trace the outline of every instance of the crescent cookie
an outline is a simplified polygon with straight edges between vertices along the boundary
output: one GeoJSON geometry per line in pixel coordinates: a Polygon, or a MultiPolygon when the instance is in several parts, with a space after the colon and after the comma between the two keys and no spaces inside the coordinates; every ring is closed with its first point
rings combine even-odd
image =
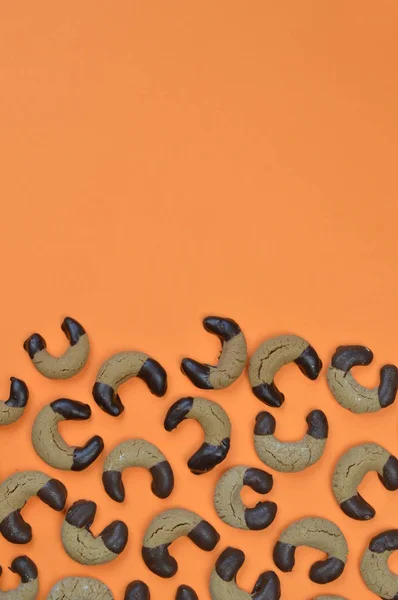
{"type": "MultiPolygon", "coordinates": [[[[26,556],[19,556],[12,561],[10,568],[11,571],[19,575],[21,581],[17,588],[7,591],[0,590],[0,600],[35,600],[38,598],[39,590],[39,583],[37,567],[33,561],[26,556]]],[[[0,575],[2,571],[0,566],[0,575]]]]}
{"type": "Polygon", "coordinates": [[[371,540],[368,548],[363,555],[360,568],[363,579],[368,588],[383,600],[396,600],[398,597],[398,575],[392,572],[388,565],[388,560],[392,553],[398,549],[398,529],[392,529],[381,533],[377,535],[371,540]]]}
{"type": "Polygon", "coordinates": [[[48,352],[45,339],[38,333],[31,335],[24,343],[24,348],[29,355],[34,365],[39,372],[46,377],[52,379],[67,379],[72,377],[81,371],[85,365],[88,359],[90,348],[89,339],[82,325],[70,317],[66,317],[60,327],[68,339],[70,344],[69,348],[59,357],[55,357],[48,352]]]}
{"type": "Polygon", "coordinates": [[[190,358],[184,358],[181,363],[181,370],[190,380],[197,387],[203,389],[212,389],[217,390],[227,388],[237,380],[242,373],[245,367],[247,358],[247,347],[245,337],[237,323],[232,319],[214,316],[208,316],[203,321],[203,325],[206,331],[219,337],[222,345],[222,351],[216,366],[202,363],[190,358]]]}
{"type": "Polygon", "coordinates": [[[58,429],[58,423],[69,420],[88,420],[91,415],[90,405],[64,398],[60,398],[45,406],[38,414],[34,422],[32,430],[32,443],[38,455],[50,466],[63,470],[82,471],[92,464],[101,453],[104,447],[103,439],[99,436],[94,436],[88,440],[84,446],[71,446],[65,442],[58,429]]]}
{"type": "Polygon", "coordinates": [[[29,397],[29,392],[26,383],[23,381],[14,377],[10,378],[11,383],[10,388],[10,392],[8,400],[0,402],[0,426],[12,424],[18,420],[24,413],[29,397]]]}
{"type": "Polygon", "coordinates": [[[138,377],[146,383],[151,393],[159,397],[164,396],[167,390],[167,374],[163,367],[156,361],[143,352],[133,351],[125,351],[112,356],[103,363],[98,372],[95,384],[92,391],[94,399],[100,408],[112,416],[118,416],[125,410],[118,393],[118,387],[133,377],[138,377]]]}
{"type": "Polygon", "coordinates": [[[102,582],[97,579],[90,577],[66,577],[55,584],[48,595],[47,600],[114,600],[114,597],[110,589],[102,582]]]}
{"type": "Polygon", "coordinates": [[[295,362],[305,376],[312,380],[316,380],[322,368],[322,363],[314,348],[304,339],[295,335],[281,335],[281,336],[267,340],[258,348],[250,359],[249,368],[249,378],[253,393],[260,400],[272,407],[280,407],[284,401],[284,394],[279,390],[274,382],[274,378],[281,368],[291,362],[295,362]]]}
{"type": "Polygon", "coordinates": [[[360,385],[353,376],[350,371],[352,367],[369,365],[373,359],[373,352],[364,346],[352,345],[354,346],[342,346],[338,347],[332,358],[332,362],[327,373],[327,379],[329,387],[333,395],[340,405],[354,413],[375,412],[391,405],[395,400],[398,388],[398,368],[394,365],[384,365],[380,370],[380,385],[372,389],[360,385]]]}

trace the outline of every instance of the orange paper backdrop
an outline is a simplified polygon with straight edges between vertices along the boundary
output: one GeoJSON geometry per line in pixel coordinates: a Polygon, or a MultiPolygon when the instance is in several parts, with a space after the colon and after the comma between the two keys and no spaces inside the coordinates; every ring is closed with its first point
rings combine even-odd
{"type": "MultiPolygon", "coordinates": [[[[397,287],[397,49],[398,8],[391,0],[254,2],[92,0],[64,2],[22,0],[0,4],[1,233],[1,394],[6,398],[10,374],[26,379],[32,393],[25,416],[15,425],[1,429],[0,478],[22,469],[40,469],[66,482],[70,502],[83,497],[97,501],[96,534],[113,518],[125,519],[131,532],[127,549],[116,562],[102,567],[84,568],[65,556],[59,539],[62,517],[35,499],[23,511],[35,531],[33,543],[21,548],[0,540],[0,561],[4,568],[22,551],[38,562],[42,599],[59,577],[85,574],[102,578],[121,600],[127,583],[138,577],[149,583],[153,598],[173,598],[178,584],[192,584],[202,600],[209,599],[208,578],[215,559],[227,544],[242,548],[248,557],[238,581],[249,590],[260,572],[272,567],[272,547],[283,527],[304,514],[332,518],[346,534],[351,552],[343,577],[323,588],[308,580],[308,569],[318,553],[300,549],[294,573],[281,575],[283,597],[309,599],[323,592],[372,600],[359,575],[359,560],[373,534],[397,525],[398,495],[384,490],[373,473],[367,477],[360,490],[377,509],[376,519],[366,523],[352,521],[340,511],[331,492],[331,475],[337,458],[352,444],[368,441],[380,442],[397,455],[397,406],[373,415],[356,416],[341,408],[332,398],[325,383],[325,369],[317,382],[307,381],[294,366],[286,367],[277,379],[287,398],[284,408],[274,412],[282,439],[297,439],[305,432],[305,416],[313,407],[325,410],[330,422],[330,439],[321,462],[301,474],[275,474],[271,499],[279,504],[278,518],[266,532],[236,531],[218,520],[211,500],[216,480],[225,468],[241,462],[262,467],[253,449],[252,431],[255,415],[265,407],[251,394],[247,376],[225,391],[202,394],[221,403],[233,421],[232,448],[224,464],[206,476],[194,477],[185,462],[202,439],[198,424],[187,422],[171,435],[161,425],[168,406],[179,397],[197,391],[179,371],[179,361],[185,354],[209,362],[217,358],[218,342],[201,328],[201,317],[211,313],[234,317],[246,333],[250,354],[265,337],[290,331],[310,339],[327,366],[334,348],[341,343],[363,343],[374,349],[374,364],[355,373],[363,384],[376,385],[381,364],[398,361],[397,287]],[[93,404],[93,418],[87,423],[63,425],[66,440],[77,445],[96,433],[103,435],[108,453],[120,440],[140,435],[161,446],[175,468],[176,484],[173,496],[163,502],[151,495],[149,474],[138,469],[125,472],[127,500],[121,507],[107,497],[100,482],[104,455],[87,472],[66,474],[46,466],[31,449],[30,430],[35,414],[46,403],[62,395],[93,404]],[[214,553],[205,554],[183,539],[172,546],[180,569],[171,581],[152,576],[141,560],[140,547],[145,528],[156,513],[174,505],[194,509],[218,528],[222,539],[214,553]],[[169,390],[165,399],[154,398],[140,380],[126,384],[121,392],[127,411],[115,420],[95,407],[90,392],[99,364],[112,353],[125,349],[143,349],[158,359],[169,372],[169,390]],[[35,330],[42,332],[52,352],[62,352],[66,343],[59,324],[67,313],[83,322],[93,347],[87,368],[73,380],[50,382],[34,371],[21,342],[35,330]]],[[[5,569],[0,582],[5,589],[17,584],[17,577],[5,569]]],[[[255,494],[244,492],[245,500],[256,501],[255,494]]]]}

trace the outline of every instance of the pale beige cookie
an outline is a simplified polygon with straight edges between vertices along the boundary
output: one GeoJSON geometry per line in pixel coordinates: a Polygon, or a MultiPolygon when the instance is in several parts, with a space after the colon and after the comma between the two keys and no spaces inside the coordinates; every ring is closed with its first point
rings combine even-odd
{"type": "Polygon", "coordinates": [[[281,595],[281,591],[279,579],[275,572],[271,571],[267,571],[260,574],[251,594],[241,589],[236,582],[237,575],[245,560],[245,555],[241,550],[231,547],[227,547],[221,554],[217,560],[211,575],[210,584],[210,592],[212,600],[279,600],[281,595]]]}
{"type": "Polygon", "coordinates": [[[15,422],[23,415],[28,401],[29,393],[26,383],[23,381],[14,377],[10,378],[11,383],[10,388],[10,392],[8,400],[0,402],[0,426],[3,426],[11,424],[15,422]]]}
{"type": "Polygon", "coordinates": [[[245,507],[241,497],[241,491],[244,486],[248,486],[259,494],[265,494],[271,491],[273,484],[273,479],[270,474],[260,469],[240,465],[231,468],[222,475],[217,484],[214,497],[214,503],[216,511],[220,519],[232,527],[249,530],[261,530],[266,528],[274,521],[277,510],[277,505],[272,501],[258,502],[256,506],[252,508],[245,507]]]}
{"type": "Polygon", "coordinates": [[[114,597],[110,589],[102,582],[97,579],[89,577],[67,577],[55,584],[47,597],[47,600],[114,600],[114,597]]]}
{"type": "Polygon", "coordinates": [[[93,535],[90,529],[95,517],[97,507],[94,502],[83,500],[77,501],[69,508],[62,526],[61,537],[63,546],[66,552],[72,559],[81,564],[88,565],[98,565],[107,563],[116,559],[125,548],[128,540],[128,529],[124,522],[120,521],[114,521],[104,528],[98,536],[93,535]]]}
{"type": "Polygon", "coordinates": [[[270,413],[263,411],[257,415],[254,430],[254,444],[257,455],[264,464],[280,472],[299,472],[309,467],[317,462],[322,456],[326,446],[328,434],[328,422],[325,414],[319,410],[315,410],[310,412],[306,419],[308,425],[306,434],[301,440],[293,442],[284,442],[275,437],[276,422],[274,417],[270,413]]]}
{"type": "Polygon", "coordinates": [[[89,339],[82,325],[70,317],[66,317],[61,326],[62,329],[69,341],[70,345],[68,349],[59,357],[55,357],[48,352],[46,346],[46,342],[40,334],[36,333],[30,336],[24,343],[24,348],[28,353],[34,365],[39,372],[46,377],[52,379],[67,379],[72,377],[81,371],[85,365],[88,359],[90,348],[89,339]]]}
{"type": "Polygon", "coordinates": [[[203,389],[223,389],[234,383],[242,373],[245,367],[247,358],[247,347],[245,337],[237,323],[231,319],[214,316],[208,316],[203,321],[204,328],[209,332],[218,336],[222,345],[222,350],[218,362],[215,366],[199,362],[190,358],[184,358],[181,363],[181,368],[183,372],[191,381],[197,387],[203,389]]]}
{"type": "Polygon", "coordinates": [[[155,360],[145,353],[137,351],[125,351],[112,356],[103,363],[98,372],[94,386],[92,391],[94,399],[101,409],[112,416],[118,416],[125,410],[118,393],[118,387],[132,378],[137,377],[145,381],[151,393],[159,397],[164,396],[167,390],[167,374],[163,367],[155,360]]]}
{"type": "Polygon", "coordinates": [[[104,444],[101,436],[95,436],[89,439],[84,446],[71,446],[65,442],[58,429],[58,424],[66,420],[88,420],[91,415],[90,405],[64,398],[60,398],[45,406],[38,414],[34,422],[32,430],[32,443],[38,455],[49,465],[55,468],[66,470],[81,471],[90,466],[103,450],[104,444]]]}
{"type": "Polygon", "coordinates": [[[180,537],[185,536],[189,537],[199,548],[205,551],[210,551],[214,549],[219,540],[219,535],[212,525],[193,512],[185,509],[170,509],[159,514],[152,520],[145,534],[142,549],[142,556],[145,563],[150,570],[161,577],[168,578],[173,576],[177,572],[178,566],[176,561],[169,553],[168,548],[171,543],[180,537]]]}
{"type": "Polygon", "coordinates": [[[173,431],[184,419],[194,419],[198,421],[204,430],[204,442],[196,452],[192,455],[188,461],[188,466],[192,473],[198,475],[206,473],[211,470],[225,459],[229,451],[230,446],[231,424],[228,415],[220,405],[207,399],[196,397],[186,397],[178,400],[170,407],[165,417],[164,426],[167,431],[173,431]]]}
{"type": "Polygon", "coordinates": [[[327,519],[316,517],[308,517],[294,522],[283,531],[274,547],[273,556],[276,566],[284,572],[292,571],[295,563],[295,552],[297,547],[305,546],[322,551],[327,555],[326,559],[318,561],[312,565],[309,574],[310,579],[316,583],[325,584],[335,580],[343,573],[348,555],[348,547],[344,535],[336,525],[327,519]]]}
{"type": "Polygon", "coordinates": [[[37,496],[45,503],[56,511],[62,511],[65,505],[67,494],[66,488],[59,480],[51,478],[44,473],[37,471],[26,471],[16,473],[3,481],[0,486],[0,533],[9,541],[13,543],[23,544],[31,541],[32,537],[32,531],[30,525],[24,521],[21,512],[27,501],[33,496],[37,496]]]}
{"type": "MultiPolygon", "coordinates": [[[[12,561],[10,568],[11,571],[19,575],[21,581],[17,588],[7,591],[0,590],[0,600],[35,600],[38,598],[39,590],[39,583],[37,567],[33,561],[26,556],[19,556],[12,561]]],[[[0,575],[2,571],[0,566],[0,575]]]]}
{"type": "Polygon", "coordinates": [[[122,479],[122,473],[126,468],[135,467],[141,467],[149,470],[152,477],[152,491],[158,497],[163,499],[168,497],[172,492],[174,485],[174,477],[172,469],[169,462],[160,450],[154,445],[144,439],[134,438],[123,442],[116,446],[107,457],[104,464],[104,471],[102,477],[105,490],[111,498],[118,502],[123,502],[125,498],[125,491],[122,479]]]}
{"type": "Polygon", "coordinates": [[[372,389],[360,385],[353,376],[350,371],[352,367],[369,365],[373,359],[373,352],[365,346],[354,345],[352,346],[342,346],[338,347],[332,358],[332,362],[327,373],[327,379],[329,387],[333,395],[340,405],[354,413],[376,412],[391,405],[395,400],[398,387],[398,368],[394,365],[384,365],[380,370],[380,385],[372,389]]]}
{"type": "Polygon", "coordinates": [[[280,407],[284,401],[284,394],[279,390],[274,382],[274,378],[281,368],[291,362],[295,362],[303,373],[311,380],[315,380],[318,376],[322,367],[322,363],[318,355],[312,346],[304,339],[295,335],[282,335],[278,337],[270,339],[261,344],[250,359],[249,368],[249,378],[253,393],[262,401],[272,407],[280,407]]]}
{"type": "Polygon", "coordinates": [[[390,491],[398,490],[398,460],[380,445],[371,443],[351,447],[338,461],[332,479],[332,487],[335,498],[346,515],[357,520],[367,520],[373,518],[376,514],[374,508],[358,493],[357,489],[368,472],[376,471],[383,486],[390,491]]]}
{"type": "Polygon", "coordinates": [[[398,549],[398,529],[392,529],[381,533],[374,537],[371,541],[368,548],[365,552],[362,559],[360,568],[363,579],[368,588],[377,595],[384,600],[395,600],[398,596],[398,575],[392,572],[388,565],[388,560],[392,553],[398,549]]]}

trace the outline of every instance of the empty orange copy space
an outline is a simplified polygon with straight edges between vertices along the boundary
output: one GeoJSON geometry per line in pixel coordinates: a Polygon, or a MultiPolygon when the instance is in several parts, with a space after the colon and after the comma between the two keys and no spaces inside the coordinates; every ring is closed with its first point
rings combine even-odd
{"type": "MultiPolygon", "coordinates": [[[[99,505],[92,529],[96,535],[112,520],[121,519],[129,526],[129,542],[119,559],[104,566],[85,567],[72,561],[62,549],[60,530],[64,516],[33,498],[22,511],[33,530],[33,542],[19,547],[0,538],[1,587],[5,590],[16,586],[19,578],[7,569],[14,557],[25,553],[37,563],[43,600],[57,580],[70,575],[98,577],[112,589],[115,599],[122,600],[127,583],[138,578],[148,583],[153,598],[174,598],[178,584],[190,584],[202,600],[209,599],[208,581],[216,558],[227,545],[243,549],[247,558],[237,580],[243,589],[251,590],[260,572],[275,568],[280,576],[283,597],[309,600],[321,594],[336,594],[351,600],[376,598],[364,585],[359,572],[360,559],[374,534],[397,526],[398,492],[386,492],[374,472],[365,478],[359,492],[377,509],[375,518],[365,523],[352,520],[341,511],[332,494],[331,477],[337,460],[351,445],[375,441],[397,456],[397,404],[375,414],[355,415],[339,406],[326,386],[326,371],[335,348],[341,344],[365,344],[375,352],[373,364],[353,371],[362,385],[377,386],[381,365],[398,362],[397,197],[396,157],[398,147],[397,6],[389,0],[341,2],[204,1],[200,2],[89,1],[64,3],[24,0],[1,4],[0,11],[1,308],[0,397],[7,398],[10,375],[25,379],[31,393],[25,414],[16,424],[0,428],[0,480],[20,470],[40,470],[63,481],[68,490],[67,506],[80,498],[93,500],[99,505]],[[253,426],[257,413],[267,408],[251,393],[247,372],[232,386],[222,391],[198,391],[179,370],[184,355],[212,364],[218,359],[219,343],[201,327],[202,317],[211,314],[233,317],[245,332],[250,356],[263,340],[282,333],[295,333],[311,341],[325,365],[317,381],[307,380],[293,364],[284,368],[276,378],[287,399],[281,409],[271,409],[281,440],[298,439],[304,434],[308,411],[318,408],[327,414],[330,432],[325,452],[319,463],[296,475],[273,472],[274,486],[268,497],[279,505],[275,521],[266,531],[234,530],[219,519],[212,504],[215,485],[221,473],[235,464],[263,467],[253,448],[253,426]],[[314,515],[331,519],[343,530],[349,545],[349,559],[342,577],[325,587],[311,583],[307,572],[320,553],[300,548],[293,573],[280,573],[272,563],[272,549],[282,529],[297,518],[314,515]],[[91,404],[92,416],[89,421],[62,423],[60,430],[69,444],[80,445],[96,433],[104,438],[105,452],[84,472],[60,471],[47,465],[35,454],[30,437],[35,414],[46,404],[62,396],[91,404]],[[214,552],[202,552],[185,537],[170,547],[179,565],[177,576],[165,581],[149,571],[141,559],[141,545],[146,528],[156,514],[173,506],[194,510],[216,527],[222,537],[214,552]],[[162,425],[168,407],[179,398],[196,394],[220,403],[232,421],[231,449],[225,461],[207,475],[191,475],[186,462],[203,440],[200,425],[188,420],[169,434],[162,425]],[[168,372],[168,392],[162,399],[151,395],[144,382],[136,378],[119,389],[126,411],[116,419],[99,410],[90,393],[100,364],[121,350],[142,350],[159,361],[168,372]],[[151,493],[149,473],[142,469],[130,469],[124,473],[126,501],[119,505],[104,492],[101,478],[104,459],[118,442],[139,436],[157,444],[172,464],[176,484],[170,497],[162,501],[151,493]],[[82,322],[92,342],[88,365],[73,379],[50,381],[36,371],[21,344],[32,332],[41,332],[53,354],[64,352],[67,343],[59,325],[67,314],[82,322]]],[[[244,498],[253,505],[261,498],[245,489],[244,498]]]]}

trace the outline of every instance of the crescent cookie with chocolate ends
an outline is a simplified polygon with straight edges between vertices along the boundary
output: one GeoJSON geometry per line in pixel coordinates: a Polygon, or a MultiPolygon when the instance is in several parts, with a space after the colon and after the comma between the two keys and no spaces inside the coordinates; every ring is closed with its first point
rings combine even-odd
{"type": "Polygon", "coordinates": [[[219,535],[212,525],[203,519],[195,512],[180,508],[178,509],[171,509],[158,514],[151,522],[144,536],[142,551],[142,556],[145,563],[151,571],[161,577],[169,578],[175,575],[178,569],[177,561],[169,553],[168,549],[171,543],[182,536],[187,536],[201,549],[205,551],[213,551],[219,540],[219,535]]]}
{"type": "Polygon", "coordinates": [[[47,600],[114,600],[114,597],[110,589],[102,582],[96,578],[88,577],[66,577],[55,584],[47,597],[47,600]]]}
{"type": "Polygon", "coordinates": [[[225,459],[229,451],[230,446],[231,424],[228,415],[220,405],[209,400],[197,397],[185,397],[175,402],[169,409],[165,418],[164,426],[167,431],[172,431],[185,419],[196,419],[202,427],[205,435],[203,443],[197,451],[192,455],[188,461],[188,466],[192,473],[199,475],[208,472],[225,459]]]}
{"type": "Polygon", "coordinates": [[[128,540],[128,530],[126,524],[121,521],[114,521],[104,528],[98,536],[94,536],[90,529],[95,517],[97,507],[94,502],[85,500],[77,501],[69,508],[62,526],[61,537],[63,546],[68,556],[77,562],[84,565],[97,565],[109,563],[117,558],[125,548],[128,540]]]}
{"type": "Polygon", "coordinates": [[[322,551],[327,555],[326,559],[315,562],[310,569],[309,576],[312,581],[319,584],[324,584],[334,581],[343,573],[348,555],[348,548],[346,540],[339,527],[327,519],[316,517],[308,517],[294,522],[283,531],[274,547],[273,554],[274,561],[277,567],[284,572],[291,572],[295,564],[295,557],[296,547],[305,546],[322,551]]]}
{"type": "Polygon", "coordinates": [[[383,486],[390,491],[398,490],[398,460],[380,445],[373,443],[367,443],[350,448],[338,461],[332,479],[332,488],[336,499],[344,513],[351,518],[358,520],[368,520],[374,517],[376,513],[373,507],[358,493],[357,489],[368,472],[376,471],[383,486]]]}
{"type": "Polygon", "coordinates": [[[363,555],[360,568],[362,577],[368,589],[384,600],[397,600],[398,596],[398,575],[392,572],[389,567],[388,561],[393,552],[398,550],[398,529],[391,529],[383,532],[372,538],[368,548],[363,555]]]}
{"type": "Polygon", "coordinates": [[[168,497],[172,492],[174,485],[174,477],[172,469],[169,462],[160,450],[153,444],[143,439],[137,438],[122,442],[112,450],[105,460],[102,478],[105,490],[112,499],[118,502],[123,502],[125,498],[125,490],[122,478],[122,473],[126,468],[135,467],[141,467],[149,470],[152,477],[152,482],[151,489],[156,496],[163,499],[168,497]]]}
{"type": "Polygon", "coordinates": [[[249,368],[249,378],[252,390],[256,397],[263,402],[272,407],[280,407],[284,401],[284,394],[279,390],[274,382],[274,378],[281,368],[291,362],[295,362],[305,376],[312,380],[316,380],[322,368],[322,363],[314,348],[304,339],[295,335],[282,335],[278,337],[270,339],[261,344],[250,359],[249,368]]]}
{"type": "Polygon", "coordinates": [[[380,370],[380,385],[372,389],[363,386],[358,383],[351,373],[351,368],[358,366],[367,366],[373,361],[373,354],[371,350],[363,345],[339,346],[332,357],[332,361],[327,373],[327,381],[332,394],[339,404],[350,411],[358,414],[378,411],[391,405],[395,400],[398,388],[398,368],[394,365],[384,365],[380,370]]]}
{"type": "Polygon", "coordinates": [[[48,352],[45,339],[38,333],[31,335],[24,343],[24,348],[29,355],[34,365],[39,372],[46,377],[52,379],[67,379],[72,377],[81,371],[85,365],[88,359],[90,348],[89,339],[82,325],[74,319],[70,317],[66,317],[62,323],[61,328],[65,334],[69,341],[70,346],[61,356],[56,357],[48,352]]]}
{"type": "MultiPolygon", "coordinates": [[[[127,587],[125,593],[124,600],[150,600],[151,596],[149,588],[143,581],[137,580],[130,583],[127,587]]],[[[198,600],[198,597],[195,591],[190,587],[186,585],[180,585],[177,590],[175,600],[198,600]]]]}
{"type": "Polygon", "coordinates": [[[263,470],[246,466],[240,465],[231,468],[222,475],[217,484],[214,497],[214,503],[216,511],[220,519],[232,527],[249,530],[261,530],[266,528],[274,521],[277,511],[277,507],[276,503],[269,501],[258,502],[255,507],[251,508],[245,506],[241,497],[241,491],[244,486],[248,486],[256,492],[260,494],[266,494],[271,491],[273,484],[273,479],[271,475],[263,470]]]}
{"type": "Polygon", "coordinates": [[[65,442],[58,429],[58,424],[63,421],[73,420],[77,421],[90,419],[91,413],[90,405],[64,398],[60,398],[46,405],[38,414],[34,422],[32,430],[32,443],[38,455],[50,466],[63,470],[82,471],[92,464],[101,453],[104,447],[103,439],[98,435],[91,438],[82,446],[71,446],[65,442]]]}
{"type": "Polygon", "coordinates": [[[23,472],[18,472],[5,479],[0,486],[0,533],[10,542],[20,544],[24,544],[30,542],[32,538],[32,530],[30,525],[24,521],[21,511],[29,499],[33,496],[37,496],[46,504],[56,511],[63,511],[66,501],[67,491],[63,483],[56,479],[50,477],[44,473],[39,471],[25,471],[23,472]]]}
{"type": "Polygon", "coordinates": [[[227,547],[218,558],[210,578],[210,593],[212,600],[279,600],[281,595],[281,591],[279,579],[275,572],[269,571],[261,573],[257,580],[251,593],[246,592],[238,586],[236,581],[237,575],[245,560],[245,555],[241,550],[231,547],[227,547]]]}
{"type": "Polygon", "coordinates": [[[103,363],[98,372],[92,393],[95,400],[102,410],[112,416],[118,416],[124,411],[124,407],[118,394],[118,389],[120,385],[135,377],[142,379],[148,387],[151,393],[159,397],[164,396],[167,390],[167,374],[163,367],[155,360],[145,353],[137,351],[125,351],[112,356],[103,363]]]}
{"type": "Polygon", "coordinates": [[[237,380],[242,373],[245,367],[247,359],[247,350],[246,339],[239,326],[234,320],[217,316],[208,316],[203,321],[203,325],[206,331],[215,335],[220,339],[222,346],[221,353],[217,365],[213,365],[202,363],[190,358],[184,358],[181,363],[181,370],[190,380],[197,387],[203,389],[212,389],[217,390],[227,388],[237,380]]]}
{"type": "Polygon", "coordinates": [[[302,471],[307,468],[316,463],[322,456],[326,446],[328,434],[328,422],[325,414],[319,410],[315,410],[310,412],[306,419],[308,427],[307,432],[301,440],[293,442],[282,442],[274,436],[276,425],[275,418],[270,413],[263,411],[257,415],[254,430],[254,443],[256,452],[261,461],[269,467],[281,472],[297,472],[302,471]]]}

